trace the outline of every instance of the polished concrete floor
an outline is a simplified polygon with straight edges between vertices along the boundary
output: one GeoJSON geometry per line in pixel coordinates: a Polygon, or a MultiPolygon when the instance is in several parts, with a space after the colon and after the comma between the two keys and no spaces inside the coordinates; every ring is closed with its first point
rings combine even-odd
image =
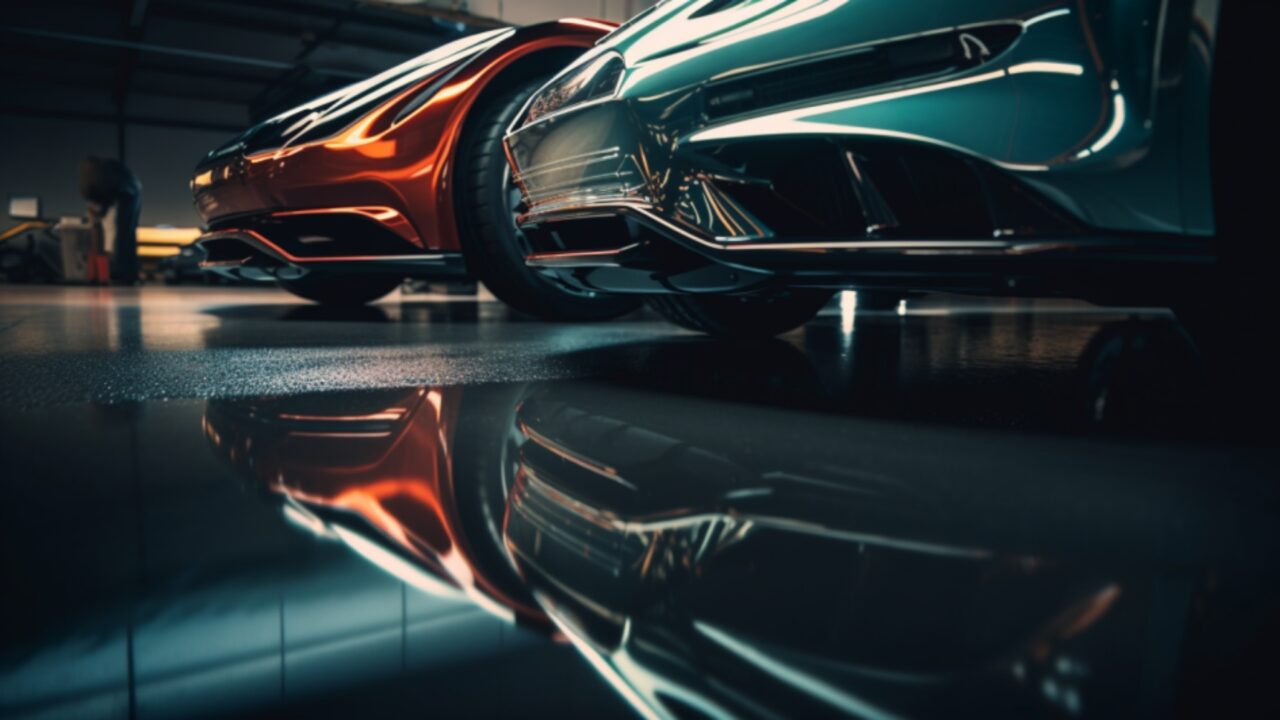
{"type": "Polygon", "coordinates": [[[0,531],[5,589],[0,599],[0,717],[389,716],[865,716],[1195,716],[1270,703],[1280,625],[1280,506],[1272,425],[1256,420],[1269,405],[1238,377],[1225,377],[1165,310],[926,296],[887,311],[864,311],[845,293],[804,329],[767,343],[739,344],[700,338],[642,312],[609,324],[574,325],[529,321],[490,300],[398,295],[361,311],[326,311],[273,291],[235,288],[0,288],[0,531]]]}
{"type": "Polygon", "coordinates": [[[658,321],[579,326],[539,323],[510,315],[500,303],[421,296],[400,303],[397,296],[370,307],[332,312],[273,289],[217,288],[69,289],[0,287],[0,371],[13,380],[0,389],[0,404],[28,406],[57,402],[140,400],[391,386],[419,383],[471,384],[566,377],[582,372],[562,359],[563,354],[654,336],[658,321]]]}

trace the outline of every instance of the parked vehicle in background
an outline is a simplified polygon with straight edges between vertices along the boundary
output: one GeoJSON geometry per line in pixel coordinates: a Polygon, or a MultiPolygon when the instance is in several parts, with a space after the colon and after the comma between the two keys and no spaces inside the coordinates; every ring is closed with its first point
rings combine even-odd
{"type": "Polygon", "coordinates": [[[59,255],[60,245],[52,223],[38,219],[26,219],[0,233],[0,281],[16,283],[52,283],[61,279],[62,267],[59,255]]]}

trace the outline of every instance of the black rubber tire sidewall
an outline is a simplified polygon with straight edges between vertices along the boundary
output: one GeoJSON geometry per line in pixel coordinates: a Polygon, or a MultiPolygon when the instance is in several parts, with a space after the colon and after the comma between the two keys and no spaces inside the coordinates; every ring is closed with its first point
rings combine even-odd
{"type": "Polygon", "coordinates": [[[471,270],[499,299],[515,309],[541,318],[555,320],[604,320],[630,312],[639,306],[639,300],[631,296],[581,293],[564,287],[525,264],[525,249],[519,240],[506,202],[508,167],[502,143],[506,130],[526,101],[548,78],[540,77],[520,84],[499,95],[485,106],[473,109],[475,116],[461,143],[457,176],[458,198],[457,212],[464,255],[471,270]]]}

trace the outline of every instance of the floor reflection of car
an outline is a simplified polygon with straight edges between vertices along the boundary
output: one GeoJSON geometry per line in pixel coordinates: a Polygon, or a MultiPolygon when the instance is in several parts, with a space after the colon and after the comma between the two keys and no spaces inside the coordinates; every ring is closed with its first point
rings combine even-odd
{"type": "Polygon", "coordinates": [[[505,525],[508,550],[543,608],[595,667],[644,715],[654,717],[820,716],[836,713],[879,718],[947,714],[1012,717],[1196,715],[1222,704],[1244,707],[1267,691],[1251,677],[1275,667],[1264,650],[1278,638],[1269,611],[1251,598],[1276,592],[1274,492],[1264,470],[1221,478],[1232,448],[1188,448],[1174,452],[1077,436],[1008,434],[823,416],[670,396],[606,385],[548,384],[532,390],[516,416],[524,441],[505,525]]]}
{"type": "Polygon", "coordinates": [[[465,397],[472,412],[485,412],[496,399],[499,407],[511,407],[504,391],[417,388],[209,402],[203,427],[210,444],[247,479],[281,500],[285,518],[318,536],[335,539],[412,586],[429,593],[469,600],[500,616],[522,623],[545,626],[544,614],[532,604],[500,553],[499,526],[504,500],[501,474],[495,454],[491,475],[475,465],[491,456],[488,431],[497,425],[480,423],[463,427],[460,418],[465,397]],[[459,472],[465,473],[465,483],[455,482],[459,472]]]}
{"type": "MultiPolygon", "coordinates": [[[[1279,627],[1267,600],[1280,591],[1275,510],[1280,504],[1269,459],[1213,434],[1189,437],[1168,422],[1201,407],[1172,396],[1197,396],[1197,361],[1182,336],[1167,321],[1111,323],[1077,338],[1078,368],[1052,354],[1045,362],[1078,382],[1058,399],[1069,425],[1017,423],[1014,408],[995,407],[1002,421],[981,424],[930,414],[882,412],[898,391],[880,395],[865,387],[893,382],[882,366],[856,363],[902,338],[870,331],[852,372],[871,376],[833,391],[806,354],[780,341],[756,348],[751,361],[729,365],[742,346],[702,340],[667,341],[608,349],[591,363],[608,381],[555,381],[532,385],[393,389],[208,403],[204,430],[214,448],[306,531],[338,541],[422,591],[470,600],[496,614],[566,638],[616,691],[645,717],[988,716],[1196,717],[1265,701],[1279,627]]],[[[931,386],[935,397],[968,404],[995,378],[961,372],[958,391],[931,386]]]]}

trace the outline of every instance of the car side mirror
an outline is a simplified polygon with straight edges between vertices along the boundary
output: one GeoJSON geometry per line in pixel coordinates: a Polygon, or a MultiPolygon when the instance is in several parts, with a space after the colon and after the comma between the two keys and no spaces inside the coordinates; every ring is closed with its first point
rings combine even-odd
{"type": "Polygon", "coordinates": [[[39,196],[29,195],[8,195],[8,214],[11,218],[20,220],[39,219],[41,215],[41,200],[39,196]]]}

